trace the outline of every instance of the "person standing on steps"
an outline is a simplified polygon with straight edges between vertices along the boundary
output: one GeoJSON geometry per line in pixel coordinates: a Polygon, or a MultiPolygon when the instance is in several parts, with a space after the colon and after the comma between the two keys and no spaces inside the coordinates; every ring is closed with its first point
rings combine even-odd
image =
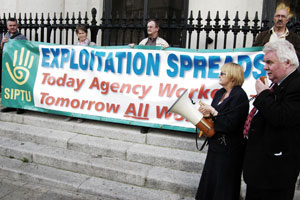
{"type": "MultiPolygon", "coordinates": [[[[18,24],[16,19],[14,18],[9,18],[7,21],[7,28],[8,32],[6,33],[1,41],[1,50],[3,50],[5,43],[8,42],[9,39],[22,40],[27,40],[27,39],[23,34],[18,31],[18,24]]],[[[23,114],[25,112],[24,109],[16,108],[6,107],[1,109],[1,112],[7,112],[18,111],[15,113],[19,114],[23,114]]],[[[2,68],[1,71],[2,73],[2,68]]]]}
{"type": "MultiPolygon", "coordinates": [[[[159,25],[157,21],[153,19],[149,19],[147,23],[147,31],[148,37],[142,40],[139,44],[139,45],[150,46],[160,46],[164,48],[168,48],[169,46],[168,42],[163,39],[164,38],[159,37],[159,25]]],[[[141,127],[140,132],[143,133],[148,133],[148,132],[150,128],[148,127],[141,127]]],[[[134,47],[135,45],[136,44],[132,43],[128,45],[131,47],[134,47]]]]}
{"type": "Polygon", "coordinates": [[[213,118],[215,133],[212,137],[207,139],[208,145],[208,151],[197,192],[196,196],[196,200],[239,200],[240,196],[241,179],[244,149],[243,128],[249,109],[249,101],[246,93],[242,88],[244,81],[244,72],[242,67],[235,63],[226,63],[221,67],[221,71],[219,77],[219,84],[223,87],[216,92],[211,105],[207,105],[201,102],[199,110],[205,116],[209,115],[213,118]]]}
{"type": "MultiPolygon", "coordinates": [[[[88,32],[86,26],[82,24],[78,24],[76,27],[76,34],[78,38],[78,41],[74,43],[75,45],[88,46],[96,46],[96,44],[95,43],[90,41],[87,36],[88,32]]],[[[80,123],[84,121],[82,118],[68,117],[67,116],[66,121],[76,120],[79,124],[80,123]]]]}
{"type": "Polygon", "coordinates": [[[246,200],[262,200],[266,199],[275,200],[293,200],[297,179],[299,175],[300,165],[300,72],[297,70],[299,63],[293,44],[286,40],[278,40],[276,41],[267,43],[264,47],[264,69],[267,73],[269,79],[272,82],[270,87],[267,81],[263,82],[259,79],[256,80],[255,87],[257,94],[253,104],[254,108],[251,111],[245,124],[244,132],[245,138],[248,138],[245,153],[243,172],[244,180],[247,185],[246,194],[246,200]]]}

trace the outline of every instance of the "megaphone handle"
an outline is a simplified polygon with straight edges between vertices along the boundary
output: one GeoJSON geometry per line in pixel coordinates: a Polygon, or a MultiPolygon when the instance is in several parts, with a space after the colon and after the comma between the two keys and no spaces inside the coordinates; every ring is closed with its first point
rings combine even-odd
{"type": "Polygon", "coordinates": [[[197,128],[202,131],[205,136],[208,137],[212,137],[215,133],[215,131],[213,127],[213,122],[206,119],[202,118],[196,125],[197,128]]]}
{"type": "Polygon", "coordinates": [[[203,136],[203,131],[199,130],[198,138],[201,138],[202,134],[203,136]]]}

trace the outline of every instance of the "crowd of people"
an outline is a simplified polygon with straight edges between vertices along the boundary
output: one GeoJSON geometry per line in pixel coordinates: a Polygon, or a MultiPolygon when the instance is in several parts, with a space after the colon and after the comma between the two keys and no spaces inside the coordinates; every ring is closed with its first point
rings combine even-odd
{"type": "MultiPolygon", "coordinates": [[[[208,145],[207,155],[196,196],[196,200],[240,200],[241,178],[242,174],[247,187],[246,192],[246,200],[293,200],[295,189],[300,167],[300,73],[297,69],[299,65],[300,45],[300,37],[287,29],[286,25],[291,17],[290,10],[282,3],[276,9],[273,20],[275,25],[269,30],[259,33],[252,46],[263,46],[265,69],[269,79],[257,79],[254,86],[257,93],[253,102],[249,100],[246,93],[242,87],[244,80],[244,74],[243,67],[235,63],[227,63],[222,66],[219,76],[219,83],[221,87],[214,96],[211,105],[200,103],[199,112],[213,119],[215,134],[206,140],[208,145]],[[250,113],[248,107],[253,107],[250,113]]],[[[149,20],[147,24],[148,37],[142,40],[138,45],[160,46],[164,48],[170,47],[168,43],[158,36],[159,24],[154,20],[149,20]]],[[[9,39],[28,40],[18,31],[17,19],[11,18],[7,22],[7,32],[1,42],[1,49],[9,39]]],[[[97,45],[87,38],[87,30],[85,26],[79,24],[75,29],[78,37],[77,45],[93,46],[97,45]]],[[[17,109],[11,108],[4,108],[0,112],[9,112],[17,109]]],[[[149,132],[149,127],[142,127],[140,132],[145,133],[149,132]]],[[[25,111],[19,108],[16,113],[20,114],[25,111]]],[[[129,44],[131,48],[136,44],[129,44]]]]}

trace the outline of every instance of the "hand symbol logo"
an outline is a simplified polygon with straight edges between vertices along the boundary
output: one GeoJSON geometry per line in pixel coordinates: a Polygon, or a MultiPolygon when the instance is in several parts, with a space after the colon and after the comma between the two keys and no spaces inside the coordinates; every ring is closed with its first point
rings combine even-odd
{"type": "Polygon", "coordinates": [[[21,85],[25,84],[29,78],[30,72],[28,69],[31,69],[33,63],[34,57],[35,56],[30,56],[30,52],[29,49],[26,53],[25,59],[23,61],[24,53],[24,48],[21,48],[21,52],[19,57],[19,61],[17,64],[18,54],[18,50],[16,50],[14,51],[13,64],[13,69],[11,69],[8,62],[5,63],[9,74],[12,79],[16,84],[21,85]],[[28,62],[29,60],[29,64],[28,62]]]}

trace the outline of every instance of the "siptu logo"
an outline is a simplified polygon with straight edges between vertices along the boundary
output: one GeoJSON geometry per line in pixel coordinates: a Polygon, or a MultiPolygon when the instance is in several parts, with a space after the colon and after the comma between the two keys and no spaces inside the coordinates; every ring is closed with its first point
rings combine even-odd
{"type": "Polygon", "coordinates": [[[30,75],[30,71],[29,71],[31,68],[34,60],[34,56],[30,56],[30,52],[28,49],[25,56],[24,53],[24,48],[21,48],[21,51],[19,57],[18,56],[18,50],[15,50],[14,52],[13,61],[13,65],[11,68],[8,62],[5,63],[7,70],[9,74],[12,79],[16,84],[21,85],[25,84],[27,82],[30,75]]]}

